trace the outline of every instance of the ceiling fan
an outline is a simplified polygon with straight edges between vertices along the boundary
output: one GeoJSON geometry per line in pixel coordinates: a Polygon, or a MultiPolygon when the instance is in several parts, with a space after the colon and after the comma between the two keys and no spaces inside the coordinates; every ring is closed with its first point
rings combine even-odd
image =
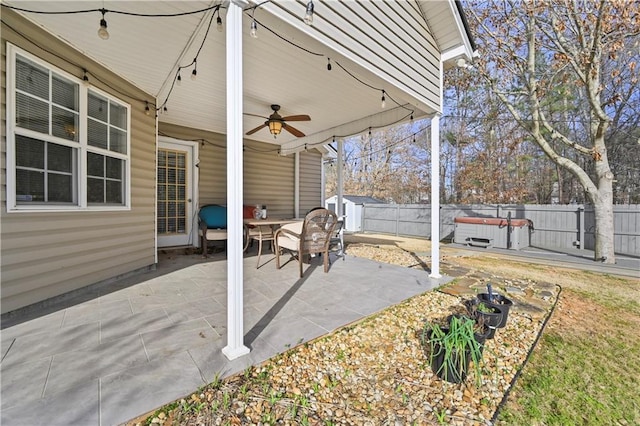
{"type": "Polygon", "coordinates": [[[269,117],[265,117],[252,114],[246,114],[248,115],[252,115],[263,118],[267,120],[261,125],[247,132],[246,135],[250,135],[255,133],[264,127],[267,127],[271,133],[275,137],[284,129],[296,137],[305,137],[304,133],[287,123],[290,121],[309,121],[311,120],[310,116],[305,114],[288,116],[282,117],[278,112],[280,109],[280,105],[272,104],[271,108],[274,112],[269,117]]]}

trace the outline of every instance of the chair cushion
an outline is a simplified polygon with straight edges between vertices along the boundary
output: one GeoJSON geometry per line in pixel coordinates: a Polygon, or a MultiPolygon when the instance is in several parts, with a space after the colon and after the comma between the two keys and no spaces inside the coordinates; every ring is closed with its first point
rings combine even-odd
{"type": "Polygon", "coordinates": [[[254,214],[255,206],[247,205],[243,205],[243,219],[254,219],[254,214]]]}
{"type": "Polygon", "coordinates": [[[293,237],[289,235],[283,234],[279,234],[278,236],[277,243],[279,247],[285,248],[291,250],[298,250],[298,245],[299,239],[293,237]]]}
{"type": "Polygon", "coordinates": [[[199,216],[200,220],[206,224],[208,229],[226,229],[227,225],[227,211],[226,207],[218,205],[208,205],[202,207],[199,212],[199,216]]]}
{"type": "Polygon", "coordinates": [[[226,230],[218,229],[208,229],[206,233],[206,241],[226,240],[227,238],[227,232],[226,230]]]}
{"type": "Polygon", "coordinates": [[[288,223],[281,226],[281,228],[286,229],[292,232],[297,234],[301,234],[304,223],[303,221],[298,221],[296,222],[288,223]]]}

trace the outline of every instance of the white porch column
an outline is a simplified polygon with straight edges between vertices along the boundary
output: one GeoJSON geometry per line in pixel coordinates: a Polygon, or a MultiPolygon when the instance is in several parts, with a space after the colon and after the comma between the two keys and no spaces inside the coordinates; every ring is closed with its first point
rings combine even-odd
{"type": "Polygon", "coordinates": [[[439,198],[440,192],[440,167],[439,124],[440,113],[438,113],[431,118],[430,128],[431,136],[431,270],[430,277],[435,278],[440,278],[439,265],[440,261],[439,256],[440,224],[440,202],[439,198]]]}
{"type": "Polygon", "coordinates": [[[227,345],[222,350],[223,354],[231,360],[249,353],[249,348],[243,345],[243,311],[243,230],[242,213],[243,191],[243,93],[242,78],[243,74],[242,59],[242,16],[243,8],[248,5],[248,0],[230,0],[226,20],[226,61],[227,89],[226,94],[227,116],[227,227],[227,268],[228,272],[227,285],[227,310],[228,314],[227,323],[227,345]]]}
{"type": "Polygon", "coordinates": [[[296,151],[294,158],[294,217],[300,217],[300,153],[296,151]]]}
{"type": "MultiPolygon", "coordinates": [[[[344,163],[343,154],[344,150],[343,145],[343,140],[341,137],[337,142],[337,200],[336,213],[339,217],[345,214],[343,207],[343,170],[344,172],[343,163],[344,163]]],[[[355,220],[352,217],[351,221],[355,220]]]]}

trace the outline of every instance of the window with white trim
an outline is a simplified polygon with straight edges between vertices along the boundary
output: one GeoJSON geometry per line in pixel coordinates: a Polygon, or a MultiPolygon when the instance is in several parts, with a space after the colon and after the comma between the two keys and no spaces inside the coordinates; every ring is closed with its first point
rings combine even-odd
{"type": "Polygon", "coordinates": [[[120,209],[129,207],[130,145],[130,106],[100,91],[14,46],[7,43],[7,211],[43,210],[120,209]]]}

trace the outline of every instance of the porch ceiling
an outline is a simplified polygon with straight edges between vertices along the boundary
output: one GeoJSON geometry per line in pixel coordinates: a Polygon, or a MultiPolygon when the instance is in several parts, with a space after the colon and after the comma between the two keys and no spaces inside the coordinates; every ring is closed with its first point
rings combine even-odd
{"type": "MultiPolygon", "coordinates": [[[[244,133],[266,121],[250,114],[269,116],[271,104],[281,104],[281,115],[309,114],[312,121],[291,123],[309,137],[299,140],[285,131],[275,139],[265,128],[252,135],[252,139],[286,145],[293,150],[307,142],[311,144],[321,142],[332,136],[387,124],[409,115],[406,109],[395,109],[390,97],[402,104],[421,105],[419,109],[411,105],[415,118],[434,111],[371,73],[338,54],[290,24],[275,13],[276,7],[256,8],[255,17],[260,23],[257,40],[249,36],[251,15],[244,13],[244,133]],[[383,88],[390,95],[385,111],[381,109],[381,93],[361,83],[355,77],[376,88],[383,88]],[[310,51],[325,55],[316,56],[287,43],[282,37],[310,51]],[[327,71],[327,57],[331,57],[332,71],[327,71]],[[336,62],[342,64],[353,76],[337,66],[336,62]]],[[[137,17],[108,12],[106,16],[110,38],[105,41],[97,36],[100,12],[73,14],[44,14],[22,13],[27,17],[157,98],[157,104],[161,105],[168,96],[167,113],[159,113],[159,121],[226,134],[226,95],[225,32],[216,31],[215,18],[197,61],[197,80],[190,79],[192,67],[181,72],[182,82],[170,91],[178,66],[189,64],[196,56],[206,32],[212,11],[201,13],[176,17],[137,17]]],[[[207,8],[221,1],[23,1],[9,0],[4,3],[25,9],[55,12],[105,8],[109,10],[148,14],[172,14],[207,8]]],[[[419,4],[427,17],[431,14],[437,19],[438,27],[446,28],[435,39],[448,47],[455,45],[455,35],[450,26],[442,25],[445,18],[456,21],[451,2],[423,2],[419,4]]],[[[299,0],[297,6],[303,11],[305,2],[299,0]]],[[[224,23],[226,9],[222,8],[220,13],[224,23]]],[[[131,104],[134,109],[145,105],[131,104]]]]}

